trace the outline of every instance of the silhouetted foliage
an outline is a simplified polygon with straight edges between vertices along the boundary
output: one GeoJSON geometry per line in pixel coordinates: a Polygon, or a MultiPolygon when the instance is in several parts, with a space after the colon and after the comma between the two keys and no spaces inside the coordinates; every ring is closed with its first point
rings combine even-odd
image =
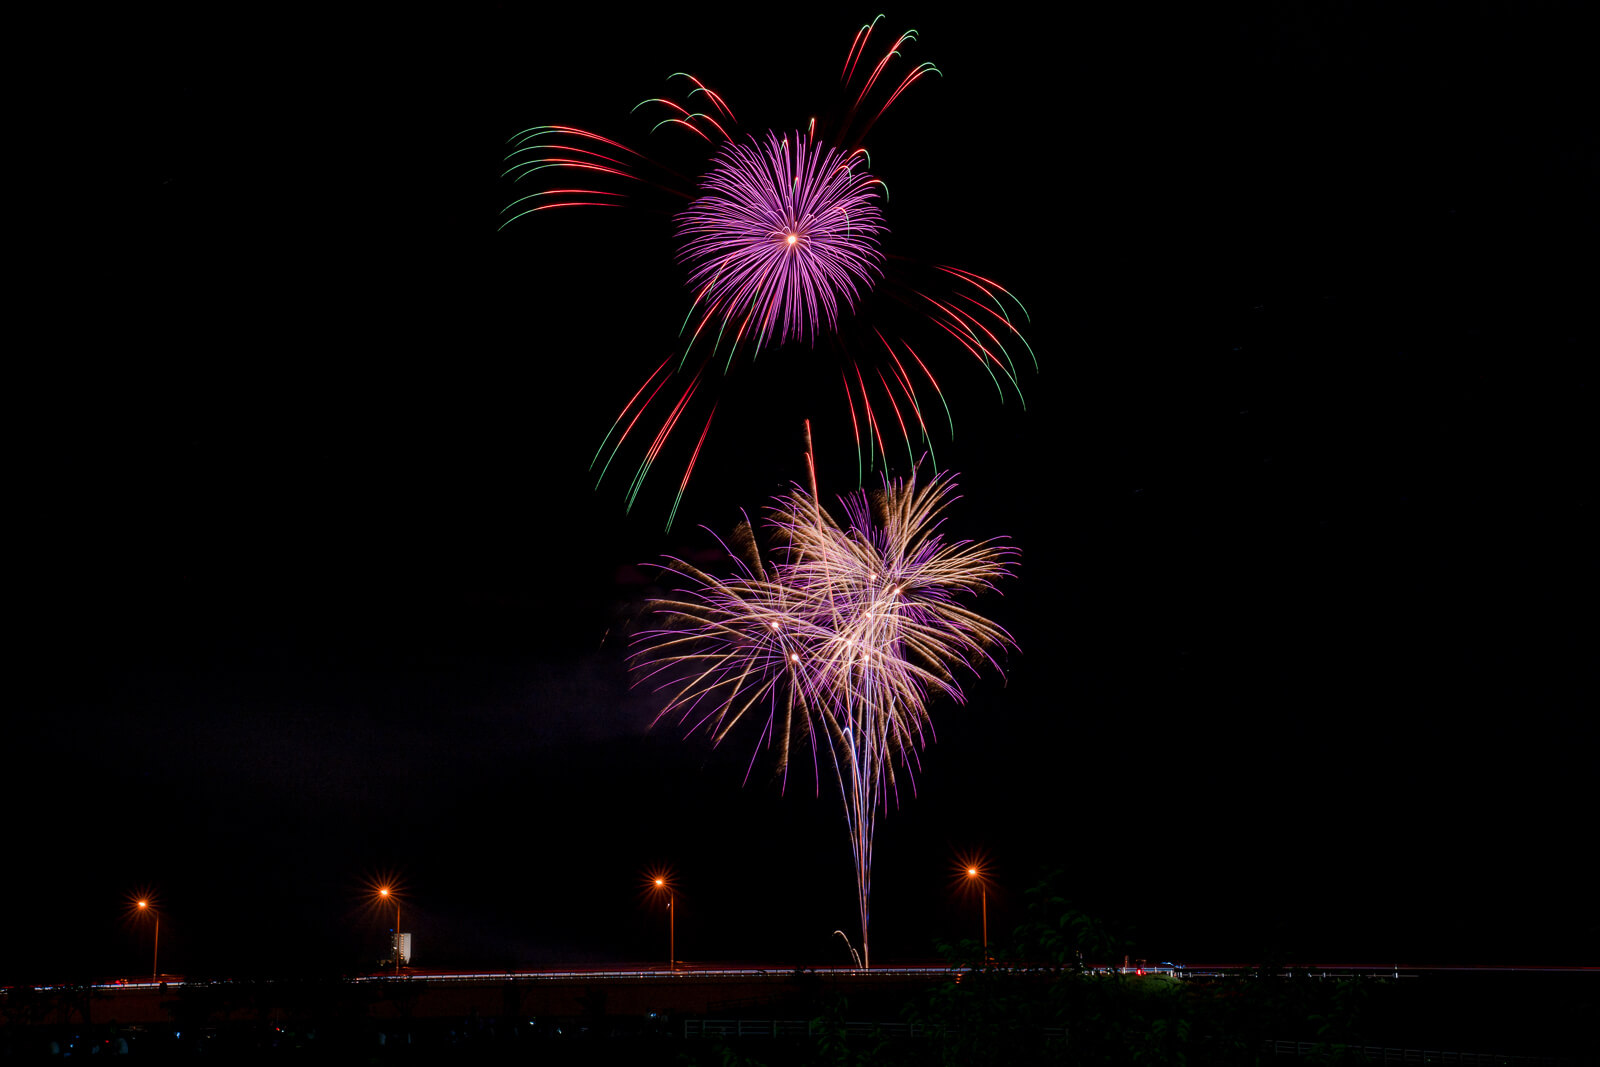
{"type": "MultiPolygon", "coordinates": [[[[1059,889],[1061,872],[1054,872],[1027,892],[1028,916],[1009,936],[984,947],[972,940],[938,946],[950,966],[950,978],[904,1009],[905,1019],[915,1025],[915,1036],[851,1034],[845,1024],[846,1001],[834,997],[813,1024],[815,1045],[805,1062],[832,1067],[987,1067],[1062,1064],[1156,1064],[1189,1067],[1256,1064],[1264,1041],[1270,1038],[1314,1039],[1322,1044],[1306,1063],[1340,1063],[1350,1054],[1345,1044],[1359,1042],[1361,1009],[1371,981],[1317,979],[1305,974],[1287,974],[1274,960],[1247,976],[1212,980],[1175,978],[1164,974],[1128,975],[1108,969],[1128,951],[1128,942],[1104,922],[1076,908],[1059,889]]],[[[728,1047],[729,1062],[746,1067],[756,1061],[728,1047]]]]}

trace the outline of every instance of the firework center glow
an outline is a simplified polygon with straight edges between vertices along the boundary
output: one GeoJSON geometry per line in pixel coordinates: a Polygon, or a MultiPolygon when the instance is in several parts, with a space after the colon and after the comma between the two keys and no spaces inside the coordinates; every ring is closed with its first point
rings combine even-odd
{"type": "Polygon", "coordinates": [[[872,289],[881,276],[880,238],[886,232],[879,204],[879,184],[852,155],[802,138],[789,139],[770,132],[764,142],[759,138],[725,144],[700,183],[700,195],[678,217],[682,261],[687,265],[696,303],[726,320],[745,322],[761,343],[814,342],[819,335],[837,330],[841,316],[852,314],[863,295],[872,289]]]}

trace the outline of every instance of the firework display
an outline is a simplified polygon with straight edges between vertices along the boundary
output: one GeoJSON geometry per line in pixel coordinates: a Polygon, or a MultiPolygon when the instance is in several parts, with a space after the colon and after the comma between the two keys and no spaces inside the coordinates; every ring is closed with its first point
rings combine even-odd
{"type": "Polygon", "coordinates": [[[745,780],[763,749],[776,749],[777,772],[786,785],[792,762],[807,753],[818,791],[826,768],[839,786],[854,859],[861,939],[858,963],[867,966],[873,831],[877,816],[914,786],[921,752],[934,738],[929,706],[940,697],[963,703],[962,681],[994,666],[1013,642],[1005,630],[966,605],[1009,575],[1016,551],[1003,540],[968,542],[946,537],[942,519],[956,486],[948,473],[917,479],[924,456],[936,472],[935,432],[955,425],[940,377],[955,363],[977,364],[1002,401],[1020,398],[1018,357],[1037,363],[1021,331],[1028,312],[999,282],[966,269],[910,259],[889,248],[888,191],[869,158],[864,140],[893,102],[936,68],[925,62],[891,74],[917,36],[911,30],[884,44],[875,21],[857,30],[839,75],[843,104],[800,127],[744,127],[722,95],[691,74],[670,76],[680,98],[654,97],[637,104],[663,140],[650,155],[609,136],[571,126],[539,125],[512,135],[504,177],[528,190],[505,206],[502,229],[550,208],[632,206],[670,216],[689,304],[675,350],[655,364],[605,434],[591,464],[601,483],[625,450],[640,456],[624,495],[631,510],[655,464],[670,452],[684,458],[667,524],[670,529],[711,431],[724,377],[748,367],[764,349],[785,347],[817,381],[837,375],[857,457],[857,485],[868,468],[887,467],[891,444],[903,440],[910,476],[881,479],[881,489],[845,494],[837,517],[822,506],[814,480],[776,499],[765,516],[766,552],[747,518],[723,544],[734,573],[719,575],[678,559],[666,564],[682,591],[649,606],[658,624],[639,635],[631,666],[667,694],[661,717],[719,742],[746,726],[758,738],[745,780]]]}
{"type": "Polygon", "coordinates": [[[775,501],[767,519],[775,548],[765,559],[747,519],[724,545],[736,563],[736,574],[721,578],[678,559],[667,565],[690,583],[684,593],[653,605],[665,622],[641,634],[634,665],[669,694],[662,716],[721,741],[745,720],[759,722],[759,739],[750,767],[763,747],[775,746],[784,782],[796,748],[809,749],[819,790],[824,759],[839,784],[854,857],[860,915],[862,964],[867,966],[871,855],[875,819],[905,783],[913,789],[919,751],[934,737],[928,703],[939,694],[963,703],[960,676],[977,673],[1013,642],[1004,629],[961,603],[1008,576],[1015,551],[1003,541],[959,542],[944,536],[942,513],[953,498],[954,478],[938,474],[919,486],[914,476],[843,497],[843,523],[823,509],[814,491],[797,488],[775,501]]]}
{"type": "Polygon", "coordinates": [[[651,130],[666,140],[661,150],[691,159],[669,165],[613,138],[567,125],[532,126],[512,136],[503,177],[532,189],[507,203],[502,228],[551,208],[637,205],[672,213],[691,303],[680,329],[680,350],[657,363],[606,433],[591,464],[601,482],[624,450],[642,453],[624,495],[631,510],[654,464],[671,450],[683,456],[683,472],[666,522],[670,528],[710,434],[718,396],[713,380],[753,361],[765,346],[804,344],[822,376],[837,374],[858,458],[858,474],[887,460],[891,440],[902,439],[909,464],[923,451],[933,456],[939,423],[955,428],[937,368],[949,354],[976,362],[1001,399],[1021,398],[1017,354],[1037,364],[1017,323],[1028,315],[1013,295],[993,279],[957,267],[920,262],[885,251],[887,187],[872,173],[864,139],[891,104],[937,67],[925,61],[902,74],[889,73],[918,36],[910,30],[883,47],[876,20],[856,31],[840,74],[842,104],[796,131],[746,130],[724,98],[692,74],[673,74],[668,82],[682,89],[682,98],[652,97],[633,110],[660,117],[651,130]]]}

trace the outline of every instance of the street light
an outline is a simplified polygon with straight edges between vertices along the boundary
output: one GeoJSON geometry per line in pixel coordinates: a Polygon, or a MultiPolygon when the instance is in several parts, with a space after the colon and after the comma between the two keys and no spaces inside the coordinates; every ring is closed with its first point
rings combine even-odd
{"type": "Polygon", "coordinates": [[[982,942],[985,962],[988,962],[987,947],[986,883],[981,871],[977,866],[969,866],[966,873],[969,879],[976,879],[980,886],[982,913],[982,942]]]}
{"type": "Polygon", "coordinates": [[[158,979],[159,975],[158,966],[159,936],[159,911],[153,907],[148,899],[139,899],[135,904],[141,912],[146,911],[155,916],[155,925],[152,970],[152,980],[158,979]]]}
{"type": "Polygon", "coordinates": [[[401,960],[400,949],[400,902],[397,894],[392,892],[388,886],[378,888],[378,896],[385,900],[392,900],[395,906],[394,947],[395,972],[398,977],[400,973],[401,960]]]}
{"type": "Polygon", "coordinates": [[[675,970],[675,920],[674,895],[671,887],[662,876],[658,876],[653,879],[654,887],[659,890],[665,890],[668,896],[669,928],[669,970],[675,970]]]}

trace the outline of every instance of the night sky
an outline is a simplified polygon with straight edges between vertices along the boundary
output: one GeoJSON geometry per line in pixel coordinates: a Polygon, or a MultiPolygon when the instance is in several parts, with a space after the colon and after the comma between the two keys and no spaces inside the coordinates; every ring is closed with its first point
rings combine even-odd
{"type": "MultiPolygon", "coordinates": [[[[653,590],[640,564],[698,551],[803,474],[801,419],[814,420],[823,493],[854,489],[856,459],[839,391],[788,348],[733,380],[674,530],[662,530],[676,468],[664,468],[630,515],[619,478],[595,488],[588,461],[623,402],[673,346],[687,302],[666,216],[605,210],[548,212],[497,234],[504,138],[534,123],[567,123],[652,146],[631,106],[683,69],[717,87],[750,129],[800,127],[832,93],[853,31],[873,10],[743,12],[719,19],[698,6],[641,16],[496,9],[356,25],[137,23],[99,28],[97,80],[69,121],[98,130],[96,199],[60,222],[50,328],[20,346],[12,406],[18,627],[4,779],[10,903],[0,982],[133,972],[149,967],[149,932],[123,920],[128,894],[150,888],[162,902],[161,969],[192,974],[359,970],[388,944],[363,886],[385,872],[401,877],[422,967],[621,962],[665,957],[665,917],[640,888],[647,869],[669,866],[679,884],[678,955],[689,960],[847,963],[834,930],[856,922],[849,855],[835,786],[794,777],[783,795],[746,734],[718,749],[651,725],[658,699],[628,686],[625,637],[653,590]]],[[[991,933],[1022,921],[1025,890],[1056,866],[1077,903],[1120,926],[1149,959],[1595,963],[1592,546],[1593,297],[1595,137],[1581,106],[1581,34],[1561,4],[1385,10],[1289,4],[1276,13],[1175,22],[1158,10],[1037,20],[890,9],[884,28],[922,31],[908,56],[944,70],[902,96],[870,140],[894,250],[992,274],[1024,299],[1040,367],[1004,405],[946,349],[957,437],[935,443],[963,487],[950,524],[962,536],[1009,535],[1022,551],[1017,577],[984,605],[1022,647],[960,707],[939,703],[917,793],[879,823],[873,889],[873,959],[933,957],[935,939],[977,936],[977,908],[951,884],[957,854],[988,857],[991,933]]]]}

